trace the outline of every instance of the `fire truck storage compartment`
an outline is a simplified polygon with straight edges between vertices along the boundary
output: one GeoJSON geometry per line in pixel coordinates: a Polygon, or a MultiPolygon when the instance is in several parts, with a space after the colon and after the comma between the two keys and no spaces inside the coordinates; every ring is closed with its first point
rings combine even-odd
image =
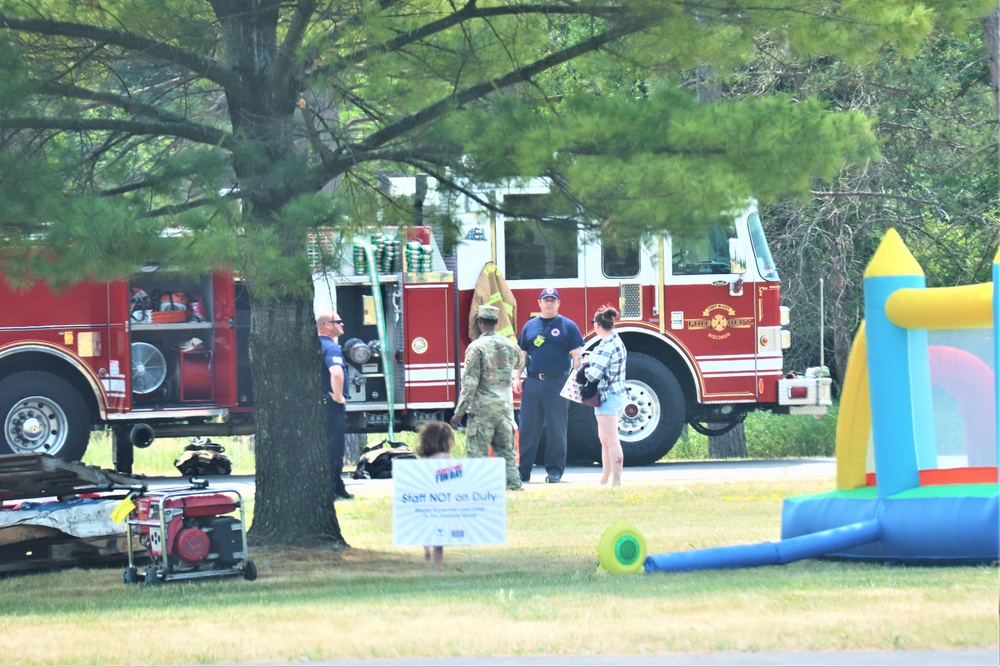
{"type": "Polygon", "coordinates": [[[133,312],[130,320],[132,361],[131,370],[133,399],[137,405],[155,405],[160,406],[183,403],[211,402],[214,398],[214,384],[212,359],[214,338],[211,314],[213,310],[213,288],[211,275],[200,279],[187,278],[167,271],[155,271],[138,274],[130,279],[130,295],[145,294],[151,311],[156,312],[165,303],[187,301],[185,311],[168,311],[183,314],[184,320],[175,322],[152,321],[148,315],[144,317],[133,312]],[[154,368],[159,361],[154,351],[160,352],[166,365],[166,374],[161,383],[149,383],[146,363],[152,364],[154,368]],[[184,298],[169,299],[163,295],[184,294],[184,298]],[[201,301],[201,309],[192,308],[192,302],[196,299],[201,301]]]}
{"type": "Polygon", "coordinates": [[[211,360],[212,362],[212,354],[210,350],[183,350],[179,353],[179,393],[181,402],[192,402],[211,401],[214,396],[211,360]]]}
{"type": "MultiPolygon", "coordinates": [[[[394,354],[403,348],[401,289],[397,274],[380,275],[380,294],[389,350],[381,351],[374,309],[373,289],[370,280],[361,276],[342,276],[336,285],[337,311],[344,324],[345,332],[339,338],[339,342],[344,349],[350,382],[346,395],[348,402],[388,403],[387,389],[384,371],[384,362],[395,368],[395,377],[402,378],[402,361],[394,358],[394,354]],[[351,354],[351,345],[358,342],[363,343],[363,348],[372,352],[370,357],[361,362],[358,355],[351,354]]],[[[403,394],[403,382],[397,382],[394,387],[395,401],[401,401],[403,394]]]]}

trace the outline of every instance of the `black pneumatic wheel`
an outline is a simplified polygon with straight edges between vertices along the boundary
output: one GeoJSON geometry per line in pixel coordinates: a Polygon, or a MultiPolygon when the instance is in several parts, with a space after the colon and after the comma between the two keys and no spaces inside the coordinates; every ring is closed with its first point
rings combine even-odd
{"type": "MultiPolygon", "coordinates": [[[[627,400],[619,418],[619,436],[623,449],[625,466],[637,466],[651,464],[666,455],[677,441],[686,420],[686,412],[683,394],[678,380],[666,366],[651,356],[640,353],[629,353],[626,365],[627,400]]],[[[570,447],[600,463],[601,451],[594,409],[572,402],[569,413],[568,438],[570,447]]]]}
{"type": "Polygon", "coordinates": [[[123,573],[123,581],[125,585],[135,584],[140,581],[137,570],[134,566],[130,566],[125,569],[123,573]]]}
{"type": "Polygon", "coordinates": [[[257,569],[253,561],[247,560],[243,568],[243,577],[248,581],[252,581],[256,580],[257,576],[257,569]]]}
{"type": "Polygon", "coordinates": [[[45,453],[70,461],[81,460],[86,450],[90,436],[90,416],[82,396],[68,381],[51,373],[40,371],[16,373],[0,382],[0,413],[4,434],[0,449],[3,453],[45,453]]]}
{"type": "Polygon", "coordinates": [[[146,586],[151,587],[156,586],[159,582],[156,570],[152,568],[145,570],[144,577],[144,582],[146,586]]]}

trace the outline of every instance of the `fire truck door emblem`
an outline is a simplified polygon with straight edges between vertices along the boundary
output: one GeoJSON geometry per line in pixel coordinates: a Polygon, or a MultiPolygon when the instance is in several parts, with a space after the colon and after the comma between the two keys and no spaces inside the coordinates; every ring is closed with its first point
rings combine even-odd
{"type": "Polygon", "coordinates": [[[708,337],[713,340],[723,340],[731,336],[733,329],[751,328],[753,324],[753,319],[737,317],[734,309],[727,305],[719,303],[705,308],[700,317],[687,320],[688,330],[707,330],[708,337]]]}

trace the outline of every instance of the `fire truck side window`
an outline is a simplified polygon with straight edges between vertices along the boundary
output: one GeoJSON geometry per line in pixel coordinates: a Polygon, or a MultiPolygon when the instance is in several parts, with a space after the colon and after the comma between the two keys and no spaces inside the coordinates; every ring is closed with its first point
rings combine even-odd
{"type": "MultiPolygon", "coordinates": [[[[505,222],[504,235],[506,279],[553,279],[578,277],[578,245],[576,224],[566,218],[540,219],[522,219],[508,217],[505,222]]],[[[516,212],[522,210],[534,212],[541,204],[547,203],[544,197],[539,195],[508,195],[504,203],[506,209],[516,212]]]]}
{"type": "Polygon", "coordinates": [[[602,267],[605,277],[620,278],[633,277],[639,274],[640,267],[640,243],[638,239],[615,239],[608,236],[602,236],[602,267]]]}
{"type": "Polygon", "coordinates": [[[672,236],[673,250],[673,275],[728,274],[732,272],[729,253],[729,238],[736,238],[736,231],[733,223],[723,225],[717,224],[705,230],[693,230],[676,234],[672,236]]]}

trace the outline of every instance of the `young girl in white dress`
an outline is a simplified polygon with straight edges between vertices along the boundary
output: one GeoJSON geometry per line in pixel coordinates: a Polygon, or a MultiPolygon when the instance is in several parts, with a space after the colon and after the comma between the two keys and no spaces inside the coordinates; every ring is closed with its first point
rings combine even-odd
{"type": "MultiPolygon", "coordinates": [[[[437,459],[452,458],[451,452],[455,442],[455,435],[451,426],[444,422],[432,421],[424,424],[420,429],[417,453],[421,458],[437,459]]],[[[425,559],[429,561],[433,559],[433,566],[435,571],[441,571],[443,560],[443,546],[424,546],[425,559]]]]}

